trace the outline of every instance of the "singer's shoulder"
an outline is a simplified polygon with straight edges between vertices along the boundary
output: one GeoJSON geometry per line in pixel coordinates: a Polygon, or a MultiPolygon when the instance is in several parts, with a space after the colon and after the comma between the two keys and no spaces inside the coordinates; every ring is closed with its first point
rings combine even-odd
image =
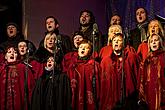
{"type": "Polygon", "coordinates": [[[58,35],[62,37],[60,38],[70,38],[70,36],[65,34],[61,34],[61,33],[58,35]]]}

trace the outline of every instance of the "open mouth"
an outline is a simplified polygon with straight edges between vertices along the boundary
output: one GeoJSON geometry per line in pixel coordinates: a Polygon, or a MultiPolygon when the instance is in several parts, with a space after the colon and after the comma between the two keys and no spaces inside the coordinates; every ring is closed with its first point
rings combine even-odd
{"type": "Polygon", "coordinates": [[[53,44],[54,43],[50,43],[48,44],[52,46],[53,44]]]}
{"type": "Polygon", "coordinates": [[[24,52],[24,50],[21,50],[21,52],[24,52]]]}
{"type": "Polygon", "coordinates": [[[152,30],[152,33],[155,33],[155,30],[152,30]]]}
{"type": "Polygon", "coordinates": [[[48,67],[51,67],[52,65],[53,64],[48,64],[48,67]]]}
{"type": "Polygon", "coordinates": [[[52,28],[52,26],[48,26],[48,28],[52,28]]]}
{"type": "Polygon", "coordinates": [[[157,48],[156,44],[154,47],[153,45],[153,48],[157,48]]]}
{"type": "Polygon", "coordinates": [[[10,59],[14,59],[14,56],[11,56],[10,59]]]}
{"type": "Polygon", "coordinates": [[[81,51],[81,54],[84,54],[84,51],[81,51]]]}
{"type": "Polygon", "coordinates": [[[142,20],[142,17],[139,17],[139,20],[142,20]]]}
{"type": "Polygon", "coordinates": [[[14,32],[11,30],[10,33],[11,34],[14,32]]]}
{"type": "Polygon", "coordinates": [[[117,43],[116,45],[115,43],[115,47],[118,47],[117,43]]]}
{"type": "Polygon", "coordinates": [[[85,23],[86,21],[86,19],[82,19],[82,23],[85,23]]]}

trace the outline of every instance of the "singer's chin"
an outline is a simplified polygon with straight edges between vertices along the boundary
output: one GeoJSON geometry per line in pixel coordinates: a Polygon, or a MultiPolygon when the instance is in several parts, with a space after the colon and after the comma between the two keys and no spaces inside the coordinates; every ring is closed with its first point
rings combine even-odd
{"type": "Polygon", "coordinates": [[[81,24],[81,26],[86,27],[87,27],[91,24],[88,23],[86,24],[81,24]]]}

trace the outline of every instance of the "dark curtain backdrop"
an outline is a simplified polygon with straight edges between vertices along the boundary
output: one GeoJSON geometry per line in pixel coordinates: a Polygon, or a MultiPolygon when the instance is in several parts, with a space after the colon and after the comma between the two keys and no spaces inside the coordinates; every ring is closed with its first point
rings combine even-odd
{"type": "MultiPolygon", "coordinates": [[[[106,34],[108,29],[109,21],[112,15],[114,14],[118,14],[121,16],[122,20],[122,24],[124,28],[133,29],[136,25],[135,14],[135,10],[139,7],[145,7],[147,10],[149,14],[149,19],[155,18],[154,17],[154,15],[157,14],[162,16],[165,17],[165,0],[68,0],[70,1],[62,0],[24,0],[24,5],[22,5],[22,0],[0,0],[0,41],[1,43],[4,39],[4,33],[6,32],[5,27],[7,22],[13,21],[19,24],[20,28],[22,24],[22,18],[24,18],[28,21],[25,22],[28,24],[26,30],[28,34],[27,38],[33,42],[37,46],[42,38],[44,37],[45,27],[45,25],[44,20],[46,16],[53,15],[59,20],[60,24],[60,30],[61,32],[70,36],[74,31],[78,29],[79,25],[79,12],[84,9],[88,9],[92,11],[94,14],[99,27],[103,34],[106,34]],[[24,13],[21,12],[23,11],[24,13]]],[[[26,27],[24,26],[21,28],[23,29],[26,27]]]]}
{"type": "Polygon", "coordinates": [[[138,7],[145,7],[143,8],[147,9],[149,20],[153,19],[156,14],[161,15],[159,16],[165,17],[165,0],[106,0],[106,7],[107,23],[109,23],[110,17],[114,14],[119,14],[121,16],[122,20],[122,24],[125,30],[126,26],[129,29],[135,28],[136,24],[135,12],[138,7]]]}

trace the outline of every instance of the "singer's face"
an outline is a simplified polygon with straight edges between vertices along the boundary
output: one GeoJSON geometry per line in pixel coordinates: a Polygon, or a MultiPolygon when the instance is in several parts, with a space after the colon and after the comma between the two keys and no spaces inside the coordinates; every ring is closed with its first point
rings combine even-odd
{"type": "Polygon", "coordinates": [[[112,26],[109,28],[108,37],[112,40],[115,34],[118,33],[122,33],[121,27],[120,29],[118,26],[119,25],[116,25],[112,26]]]}
{"type": "Polygon", "coordinates": [[[122,50],[123,44],[123,38],[120,36],[115,36],[117,37],[113,38],[112,42],[112,46],[114,51],[118,51],[122,50]]]}
{"type": "Polygon", "coordinates": [[[53,32],[56,28],[56,24],[53,18],[48,18],[46,21],[46,28],[48,32],[53,32]]]}
{"type": "Polygon", "coordinates": [[[78,47],[78,46],[83,39],[84,38],[80,35],[76,35],[76,37],[75,35],[73,39],[74,41],[74,45],[77,49],[78,47]]]}
{"type": "Polygon", "coordinates": [[[81,16],[80,17],[80,24],[82,25],[86,25],[90,23],[90,18],[91,20],[90,14],[86,12],[83,12],[81,16]]]}
{"type": "Polygon", "coordinates": [[[84,44],[80,44],[78,50],[78,54],[80,58],[81,56],[81,58],[89,55],[89,54],[91,50],[91,48],[89,44],[87,43],[82,43],[84,44]]]}
{"type": "Polygon", "coordinates": [[[19,42],[18,45],[19,54],[23,56],[24,55],[26,54],[27,50],[27,44],[24,42],[19,42]]]}
{"type": "Polygon", "coordinates": [[[15,37],[17,33],[17,28],[13,25],[9,25],[7,28],[7,33],[8,37],[15,37]]]}
{"type": "Polygon", "coordinates": [[[110,25],[120,25],[120,21],[121,23],[120,18],[118,15],[113,15],[115,16],[112,16],[110,23],[110,25]]]}
{"type": "Polygon", "coordinates": [[[54,34],[50,35],[52,34],[48,34],[48,37],[46,37],[46,48],[52,49],[52,47],[53,49],[55,45],[55,41],[56,35],[54,34]]]}
{"type": "Polygon", "coordinates": [[[52,70],[54,66],[54,58],[53,57],[49,57],[47,61],[47,62],[46,66],[48,70],[52,70]]]}
{"type": "Polygon", "coordinates": [[[136,18],[138,23],[141,23],[145,21],[146,19],[146,15],[147,17],[145,10],[143,8],[139,8],[138,10],[137,8],[136,14],[136,18]]]}
{"type": "Polygon", "coordinates": [[[155,51],[159,49],[160,45],[160,41],[158,36],[157,35],[153,35],[149,42],[151,43],[149,44],[150,46],[151,51],[155,51]]]}
{"type": "Polygon", "coordinates": [[[17,58],[18,55],[16,50],[12,47],[8,49],[6,54],[5,57],[6,61],[7,59],[7,62],[15,62],[17,58]]]}
{"type": "Polygon", "coordinates": [[[149,25],[149,33],[150,35],[154,34],[158,34],[159,32],[159,24],[157,20],[154,20],[150,22],[149,25]]]}

